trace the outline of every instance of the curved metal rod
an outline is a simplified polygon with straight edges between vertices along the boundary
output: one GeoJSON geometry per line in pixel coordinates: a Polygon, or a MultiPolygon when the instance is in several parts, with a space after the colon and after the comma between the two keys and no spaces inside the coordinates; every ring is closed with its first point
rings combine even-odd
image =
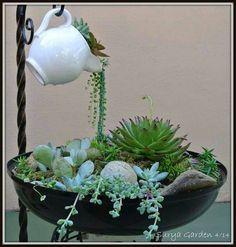
{"type": "Polygon", "coordinates": [[[81,232],[79,232],[72,236],[69,236],[72,234],[77,231],[74,231],[74,230],[67,228],[66,230],[66,234],[61,238],[60,239],[60,234],[58,232],[59,226],[55,226],[57,227],[55,228],[51,237],[51,242],[68,242],[70,240],[75,239],[81,241],[79,242],[83,242],[83,237],[81,232]]]}
{"type": "MultiPolygon", "coordinates": [[[[64,9],[65,5],[61,5],[61,8],[59,12],[55,14],[55,15],[59,17],[60,16],[63,14],[64,9]]],[[[57,6],[58,5],[53,5],[53,8],[56,8],[57,6]]]]}
{"type": "Polygon", "coordinates": [[[19,27],[20,25],[19,31],[20,31],[23,38],[24,43],[28,45],[32,42],[34,34],[34,26],[33,22],[31,18],[27,18],[26,22],[25,19],[26,5],[18,5],[17,8],[17,14],[16,12],[17,18],[17,23],[19,27]],[[30,36],[29,40],[27,40],[25,32],[25,29],[29,31],[30,31],[30,36]]]}
{"type": "Polygon", "coordinates": [[[33,39],[34,33],[34,27],[33,20],[31,18],[27,18],[25,25],[26,28],[29,32],[30,30],[30,37],[28,41],[26,37],[24,30],[23,33],[24,36],[25,42],[27,45],[31,44],[33,39]]]}
{"type": "Polygon", "coordinates": [[[58,232],[59,226],[57,226],[54,230],[52,235],[51,238],[51,242],[58,242],[60,235],[58,232]]]}

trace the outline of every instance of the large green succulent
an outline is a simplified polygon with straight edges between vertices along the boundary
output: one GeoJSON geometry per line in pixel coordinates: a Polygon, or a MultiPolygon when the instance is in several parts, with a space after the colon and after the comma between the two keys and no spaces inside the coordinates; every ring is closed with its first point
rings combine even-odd
{"type": "Polygon", "coordinates": [[[140,160],[147,159],[151,160],[158,161],[162,160],[164,156],[169,155],[180,161],[184,158],[184,154],[188,147],[189,147],[190,143],[182,147],[181,144],[186,139],[186,135],[182,137],[175,137],[176,131],[180,128],[179,125],[175,128],[171,125],[169,120],[165,121],[162,119],[150,119],[147,117],[137,117],[133,120],[131,119],[127,121],[123,119],[120,123],[122,127],[118,127],[113,131],[111,131],[112,135],[110,136],[110,140],[124,151],[128,152],[133,158],[140,160]]]}

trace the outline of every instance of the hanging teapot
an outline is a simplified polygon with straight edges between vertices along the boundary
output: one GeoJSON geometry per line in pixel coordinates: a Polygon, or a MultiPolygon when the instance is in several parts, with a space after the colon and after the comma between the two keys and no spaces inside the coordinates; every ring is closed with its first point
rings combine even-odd
{"type": "Polygon", "coordinates": [[[40,83],[44,85],[50,84],[57,85],[66,83],[77,79],[83,70],[90,72],[100,72],[102,69],[99,59],[91,53],[90,48],[82,35],[72,24],[72,17],[68,10],[64,9],[63,14],[65,20],[64,24],[55,28],[47,29],[50,20],[59,9],[56,8],[49,11],[45,16],[38,30],[35,32],[33,42],[30,48],[28,57],[26,61],[27,66],[40,83]]]}

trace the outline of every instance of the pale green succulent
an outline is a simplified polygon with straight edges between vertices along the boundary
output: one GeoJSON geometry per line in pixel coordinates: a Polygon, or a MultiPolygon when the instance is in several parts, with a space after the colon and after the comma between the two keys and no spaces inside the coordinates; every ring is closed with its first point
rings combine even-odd
{"type": "Polygon", "coordinates": [[[99,150],[95,148],[91,147],[91,140],[88,138],[85,138],[81,139],[75,139],[68,142],[67,143],[65,149],[65,150],[69,155],[68,159],[67,157],[68,162],[72,163],[74,166],[78,166],[80,165],[86,160],[91,159],[89,160],[94,160],[100,156],[101,156],[101,154],[99,150]]]}
{"type": "Polygon", "coordinates": [[[159,181],[163,180],[168,176],[168,172],[159,172],[158,170],[159,166],[159,162],[157,162],[153,164],[150,169],[146,168],[143,170],[139,167],[135,165],[134,167],[133,165],[133,170],[134,170],[138,177],[142,178],[144,180],[151,182],[161,182],[159,181]]]}
{"type": "Polygon", "coordinates": [[[34,159],[38,162],[38,166],[40,170],[45,171],[48,169],[46,168],[52,169],[52,163],[55,157],[59,156],[60,154],[60,150],[53,146],[52,145],[50,142],[48,145],[38,145],[33,151],[33,155],[34,159]]]}
{"type": "Polygon", "coordinates": [[[148,160],[158,161],[162,160],[165,155],[170,155],[177,158],[178,160],[182,160],[186,151],[190,144],[190,143],[185,146],[181,146],[181,143],[186,140],[186,136],[180,137],[175,137],[175,132],[179,129],[179,125],[175,128],[171,125],[169,120],[165,121],[162,119],[150,119],[147,117],[136,117],[135,120],[130,119],[130,121],[122,120],[121,127],[117,127],[114,131],[111,131],[112,135],[109,139],[123,151],[127,151],[130,155],[136,159],[141,160],[150,159],[148,160]]]}
{"type": "Polygon", "coordinates": [[[88,160],[89,161],[84,162],[79,168],[75,177],[72,178],[69,176],[64,175],[63,178],[64,185],[68,188],[66,189],[68,189],[72,191],[75,191],[78,186],[80,186],[84,180],[85,179],[87,178],[93,173],[94,169],[94,165],[92,161],[88,160]]]}
{"type": "Polygon", "coordinates": [[[63,157],[57,157],[53,160],[52,165],[52,169],[55,175],[58,177],[66,176],[72,178],[73,174],[73,172],[71,164],[63,157]]]}
{"type": "Polygon", "coordinates": [[[67,142],[65,149],[69,154],[70,155],[65,157],[65,158],[72,166],[77,167],[83,163],[87,158],[87,151],[89,148],[91,144],[90,140],[89,138],[85,138],[83,139],[75,139],[67,142]]]}
{"type": "Polygon", "coordinates": [[[66,151],[70,152],[72,149],[77,150],[86,150],[90,148],[91,142],[89,138],[85,138],[81,139],[75,139],[71,140],[66,143],[66,151]]]}
{"type": "Polygon", "coordinates": [[[91,142],[89,138],[84,138],[82,139],[77,139],[68,141],[65,147],[59,148],[54,147],[50,142],[48,145],[40,145],[35,148],[33,152],[33,156],[37,163],[38,168],[42,171],[47,171],[47,169],[52,170],[54,174],[58,177],[66,176],[71,179],[76,172],[77,168],[87,160],[91,158],[96,159],[100,154],[99,150],[94,148],[90,148],[91,142]]]}

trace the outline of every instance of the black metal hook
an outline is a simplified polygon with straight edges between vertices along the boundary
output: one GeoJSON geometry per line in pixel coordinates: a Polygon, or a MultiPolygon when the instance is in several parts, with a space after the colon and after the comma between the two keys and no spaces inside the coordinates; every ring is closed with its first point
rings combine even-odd
{"type": "Polygon", "coordinates": [[[30,31],[30,37],[28,41],[25,34],[25,32],[23,32],[24,37],[25,41],[25,42],[27,45],[31,44],[32,40],[33,40],[34,32],[34,27],[33,20],[31,18],[27,18],[26,23],[25,21],[25,26],[28,31],[30,31]]]}
{"type": "Polygon", "coordinates": [[[32,42],[34,34],[34,27],[33,20],[31,18],[27,18],[25,22],[25,19],[26,5],[18,5],[17,7],[17,11],[16,16],[17,22],[19,26],[19,30],[21,31],[23,39],[24,39],[24,43],[28,45],[32,42]],[[29,31],[30,31],[30,37],[28,41],[25,33],[25,29],[29,31]]]}
{"type": "MultiPolygon", "coordinates": [[[[25,19],[26,5],[18,5],[17,8],[16,19],[17,17],[17,22],[20,26],[20,30],[22,34],[23,40],[24,38],[24,43],[28,45],[32,43],[33,38],[34,34],[34,26],[33,21],[31,18],[27,18],[25,22],[25,19]],[[30,37],[31,38],[27,39],[25,31],[25,29],[29,31],[30,31],[30,37]]],[[[61,7],[58,13],[54,14],[58,17],[62,15],[64,10],[65,5],[61,5],[61,7]]],[[[56,8],[57,6],[58,5],[53,5],[53,8],[56,8]]]]}
{"type": "MultiPolygon", "coordinates": [[[[60,16],[63,14],[64,9],[65,5],[61,5],[61,8],[59,12],[55,14],[55,15],[59,17],[60,16]]],[[[53,8],[56,8],[57,6],[58,5],[53,5],[53,8]]]]}

